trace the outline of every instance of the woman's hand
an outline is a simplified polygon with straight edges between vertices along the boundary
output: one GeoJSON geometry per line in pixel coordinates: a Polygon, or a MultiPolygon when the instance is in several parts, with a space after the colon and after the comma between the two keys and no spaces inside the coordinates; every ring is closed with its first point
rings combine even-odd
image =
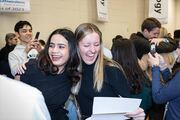
{"type": "Polygon", "coordinates": [[[150,39],[151,44],[152,43],[155,43],[156,46],[158,46],[160,42],[164,41],[164,38],[152,38],[154,39],[150,39]]]}
{"type": "Polygon", "coordinates": [[[154,56],[155,54],[154,58],[151,53],[148,53],[148,57],[149,57],[148,61],[150,66],[152,67],[153,66],[159,66],[160,61],[159,58],[159,54],[155,53],[154,56]]]}
{"type": "Polygon", "coordinates": [[[16,74],[20,75],[25,73],[26,68],[25,64],[29,61],[28,60],[24,62],[17,67],[17,69],[16,74]]]}
{"type": "Polygon", "coordinates": [[[145,113],[143,109],[139,107],[138,109],[132,112],[126,113],[126,116],[132,118],[134,119],[132,120],[144,120],[145,118],[145,113]]]}

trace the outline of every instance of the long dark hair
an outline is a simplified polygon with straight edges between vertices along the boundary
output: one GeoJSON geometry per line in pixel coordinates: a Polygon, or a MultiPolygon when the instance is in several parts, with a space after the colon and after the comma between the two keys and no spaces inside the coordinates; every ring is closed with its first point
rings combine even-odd
{"type": "Polygon", "coordinates": [[[131,40],[123,38],[117,38],[117,39],[113,41],[113,44],[111,50],[113,58],[113,60],[114,60],[119,63],[122,67],[127,77],[127,79],[130,85],[130,92],[134,94],[136,94],[140,92],[143,88],[144,83],[146,83],[148,78],[147,78],[145,74],[138,63],[138,59],[136,53],[136,51],[134,45],[131,40]]]}
{"type": "Polygon", "coordinates": [[[38,57],[38,67],[46,74],[57,74],[59,70],[58,67],[53,64],[49,56],[49,55],[48,51],[52,36],[56,34],[60,34],[61,35],[68,41],[69,49],[69,59],[66,64],[64,70],[66,70],[68,74],[72,79],[73,82],[77,83],[80,79],[80,75],[81,75],[78,69],[79,65],[80,65],[79,58],[77,53],[77,49],[75,41],[75,37],[74,33],[70,30],[66,28],[61,28],[63,29],[57,29],[52,32],[49,37],[45,46],[44,50],[41,51],[38,57]]]}

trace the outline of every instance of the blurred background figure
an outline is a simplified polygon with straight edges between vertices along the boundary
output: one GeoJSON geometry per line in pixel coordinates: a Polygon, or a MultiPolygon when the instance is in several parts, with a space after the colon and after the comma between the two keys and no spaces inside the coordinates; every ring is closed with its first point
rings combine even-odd
{"type": "MultiPolygon", "coordinates": [[[[180,65],[178,65],[180,61],[177,61],[178,59],[176,59],[176,63],[176,67],[173,67],[172,74],[170,72],[168,68],[167,69],[167,65],[162,56],[156,53],[154,58],[149,52],[149,60],[152,67],[152,93],[154,102],[158,104],[166,104],[166,108],[164,116],[165,119],[162,120],[179,120],[180,118],[180,86],[179,88],[180,82],[180,65]],[[160,75],[162,75],[164,79],[164,80],[168,81],[164,84],[162,84],[160,80],[160,75]]],[[[176,50],[178,58],[180,55],[180,51],[177,51],[176,50]]],[[[176,49],[178,50],[180,48],[176,49]]]]}
{"type": "Polygon", "coordinates": [[[24,73],[24,63],[28,61],[30,59],[35,59],[38,54],[41,50],[41,47],[38,42],[33,39],[32,28],[32,26],[30,22],[26,21],[21,21],[21,20],[17,22],[14,27],[15,34],[16,34],[19,40],[19,42],[13,50],[13,51],[10,52],[8,56],[9,65],[11,70],[11,74],[16,78],[14,79],[19,79],[19,74],[24,73]]]}
{"type": "MultiPolygon", "coordinates": [[[[163,53],[161,54],[163,57],[168,66],[169,69],[171,70],[175,62],[175,58],[173,54],[173,51],[168,53],[163,53]]],[[[167,29],[165,27],[161,27],[160,31],[159,38],[171,38],[172,40],[172,38],[169,34],[167,29]]]]}
{"type": "Polygon", "coordinates": [[[44,40],[40,39],[38,40],[42,49],[44,49],[45,45],[46,44],[44,40]]]}
{"type": "Polygon", "coordinates": [[[174,53],[174,54],[176,61],[172,69],[172,71],[173,71],[178,68],[179,68],[180,64],[180,54],[179,56],[180,52],[180,29],[176,30],[174,32],[174,38],[177,42],[178,43],[178,47],[174,53]]]}
{"type": "Polygon", "coordinates": [[[145,112],[147,115],[152,105],[152,100],[151,87],[151,83],[149,79],[145,73],[141,68],[138,62],[138,59],[134,44],[133,44],[132,40],[124,38],[114,38],[111,50],[112,51],[113,59],[114,60],[119,63],[122,67],[126,76],[129,86],[130,93],[130,97],[134,98],[138,98],[142,99],[141,105],[140,106],[145,112]]]}
{"type": "Polygon", "coordinates": [[[0,107],[0,120],[51,120],[44,98],[41,92],[37,89],[21,82],[19,81],[14,80],[4,76],[0,75],[0,107]]]}
{"type": "Polygon", "coordinates": [[[8,59],[8,55],[15,47],[18,41],[18,40],[17,36],[13,33],[7,33],[5,37],[5,41],[6,43],[4,47],[0,50],[0,74],[5,75],[11,78],[13,78],[13,77],[10,70],[8,59]]]}

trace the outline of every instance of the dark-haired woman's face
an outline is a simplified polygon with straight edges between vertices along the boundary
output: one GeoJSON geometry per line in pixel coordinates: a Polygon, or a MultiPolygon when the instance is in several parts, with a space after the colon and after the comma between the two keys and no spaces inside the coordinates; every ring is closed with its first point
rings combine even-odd
{"type": "Polygon", "coordinates": [[[68,42],[63,36],[59,34],[56,34],[52,36],[51,39],[48,51],[49,52],[49,56],[52,61],[53,64],[59,67],[59,70],[62,70],[66,64],[69,58],[69,47],[68,42]]]}

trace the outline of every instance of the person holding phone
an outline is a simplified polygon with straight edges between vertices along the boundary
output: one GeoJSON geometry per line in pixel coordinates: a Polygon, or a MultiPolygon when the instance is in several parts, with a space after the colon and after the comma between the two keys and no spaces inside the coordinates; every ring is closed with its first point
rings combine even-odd
{"type": "Polygon", "coordinates": [[[13,33],[7,33],[5,37],[6,44],[5,45],[0,51],[0,74],[5,75],[11,78],[14,78],[11,73],[11,71],[9,65],[8,59],[8,55],[15,47],[18,42],[18,40],[17,36],[13,33]]]}
{"type": "Polygon", "coordinates": [[[27,21],[18,21],[15,26],[14,29],[15,33],[19,39],[20,43],[16,45],[16,46],[13,51],[10,52],[8,58],[9,63],[12,75],[15,76],[17,75],[17,80],[18,78],[18,74],[24,73],[24,69],[25,69],[24,63],[28,61],[29,59],[33,59],[36,58],[37,54],[41,51],[41,48],[38,42],[35,42],[33,39],[32,29],[32,25],[27,21]]]}
{"type": "MultiPolygon", "coordinates": [[[[172,71],[172,75],[170,72],[162,56],[157,53],[156,52],[154,58],[150,53],[148,54],[149,58],[149,62],[151,63],[152,69],[152,90],[153,100],[158,104],[166,104],[168,101],[167,110],[164,115],[165,119],[166,120],[179,120],[180,118],[180,86],[179,88],[180,82],[180,65],[176,66],[172,71]],[[162,84],[160,80],[160,74],[162,74],[165,81],[167,82],[164,84],[162,84]],[[165,64],[162,64],[163,63],[165,64]]],[[[180,56],[180,52],[178,49],[176,50],[178,57],[180,56]]],[[[177,58],[177,63],[179,63],[178,59],[177,58]]]]}

